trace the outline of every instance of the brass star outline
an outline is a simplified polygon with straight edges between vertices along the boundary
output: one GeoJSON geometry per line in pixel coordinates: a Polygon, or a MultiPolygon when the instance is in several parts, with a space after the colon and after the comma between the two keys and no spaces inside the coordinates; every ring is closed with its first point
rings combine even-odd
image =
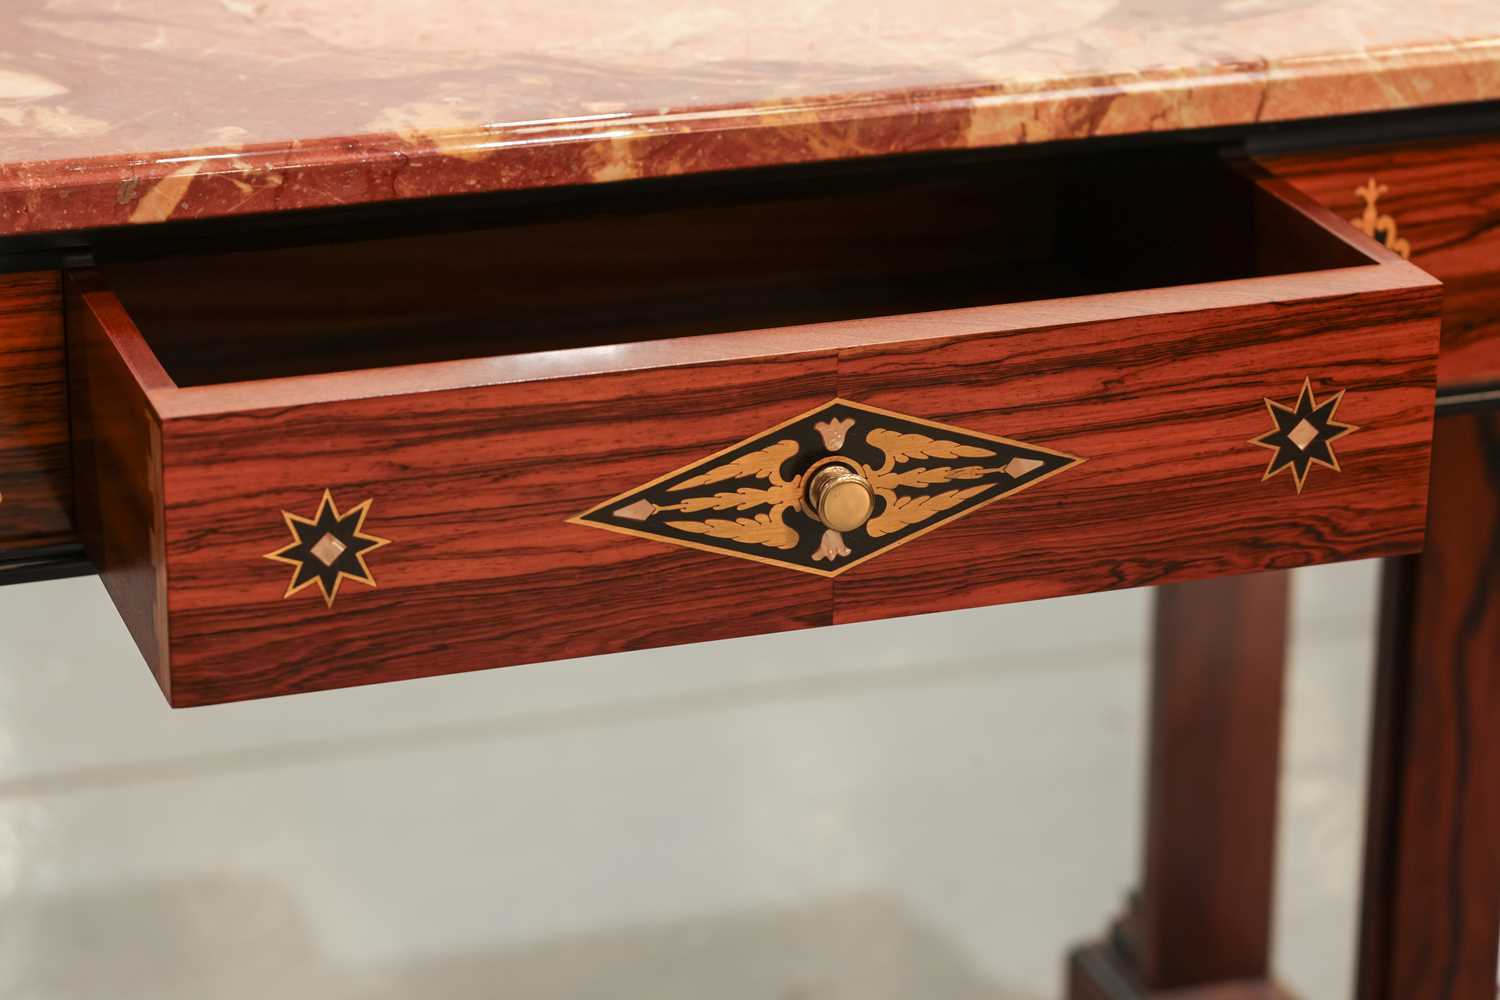
{"type": "Polygon", "coordinates": [[[1283,469],[1290,468],[1299,496],[1312,466],[1319,465],[1337,472],[1342,471],[1332,445],[1334,441],[1358,430],[1358,426],[1337,421],[1333,418],[1347,390],[1341,390],[1319,404],[1312,389],[1309,377],[1305,377],[1296,404],[1290,407],[1266,397],[1262,397],[1273,422],[1273,430],[1250,440],[1252,444],[1272,450],[1272,455],[1261,481],[1265,482],[1283,469]],[[1290,437],[1290,432],[1305,420],[1318,432],[1305,448],[1299,448],[1290,437]]]}
{"type": "Polygon", "coordinates": [[[315,518],[309,519],[285,510],[281,511],[285,523],[294,540],[291,544],[266,554],[262,558],[292,565],[295,569],[282,599],[288,598],[317,583],[327,606],[331,608],[344,579],[353,580],[373,588],[378,586],[365,560],[367,554],[390,543],[389,539],[364,533],[363,526],[374,499],[368,498],[345,513],[340,513],[330,491],[325,488],[315,518]],[[347,545],[349,541],[367,543],[341,553],[339,561],[347,554],[360,569],[356,573],[342,568],[336,570],[332,586],[327,585],[325,574],[317,571],[299,584],[298,579],[306,571],[309,564],[306,558],[296,558],[288,554],[301,549],[310,557],[310,544],[298,530],[297,524],[314,530],[323,525],[325,533],[333,533],[326,527],[328,520],[340,526],[352,518],[356,519],[347,539],[335,534],[335,538],[347,545]]]}

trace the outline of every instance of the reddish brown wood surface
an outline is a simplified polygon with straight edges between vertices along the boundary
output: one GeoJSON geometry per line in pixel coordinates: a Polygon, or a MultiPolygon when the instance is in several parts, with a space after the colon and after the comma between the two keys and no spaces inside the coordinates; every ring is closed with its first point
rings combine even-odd
{"type": "Polygon", "coordinates": [[[1436,303],[1429,287],[1309,303],[1202,312],[997,336],[917,341],[848,359],[827,351],[410,395],[205,414],[213,395],[232,397],[243,388],[163,391],[152,396],[165,418],[162,432],[173,703],[196,703],[761,632],[850,618],[900,614],[1411,549],[1420,539],[1436,303]],[[999,503],[869,562],[835,581],[571,525],[564,520],[620,489],[636,485],[841,394],[1051,446],[1082,443],[1088,463],[1024,495],[999,503]],[[311,517],[325,487],[344,508],[373,497],[369,531],[393,541],[371,557],[378,590],[350,585],[332,610],[307,594],[284,600],[288,569],[260,557],[285,543],[282,509],[311,517]],[[1309,370],[1319,391],[1348,388],[1352,405],[1342,415],[1362,426],[1341,451],[1345,472],[1317,477],[1299,498],[1286,475],[1261,483],[1267,453],[1247,441],[1268,428],[1262,395],[1292,398],[1309,370]],[[873,370],[903,390],[882,395],[858,377],[873,370]],[[1115,392],[1098,392],[1101,370],[1121,381],[1115,392]],[[1285,360],[1251,372],[1254,357],[1285,360]],[[1009,377],[1002,357],[1033,378],[1009,377]]]}
{"type": "Polygon", "coordinates": [[[169,550],[173,700],[180,705],[760,633],[831,622],[831,592],[826,579],[569,524],[565,521],[623,485],[646,481],[824,401],[835,393],[835,359],[827,353],[792,357],[535,384],[522,384],[172,421],[164,429],[167,546],[169,550]],[[311,517],[325,487],[344,508],[372,497],[368,531],[392,541],[369,558],[377,589],[347,583],[333,608],[308,592],[283,599],[290,569],[261,557],[288,541],[281,510],[311,517]]]}
{"type": "Polygon", "coordinates": [[[1128,927],[1142,981],[1155,990],[1239,980],[1264,980],[1268,977],[1289,576],[1281,572],[1193,582],[1157,590],[1143,879],[1128,927]]]}
{"type": "Polygon", "coordinates": [[[56,272],[31,272],[0,275],[0,554],[25,551],[72,541],[72,491],[68,447],[68,423],[60,274],[56,272]]]}
{"type": "Polygon", "coordinates": [[[146,399],[148,391],[169,385],[149,355],[138,351],[139,339],[120,338],[116,331],[133,329],[112,295],[91,290],[90,281],[70,276],[67,291],[67,313],[73,460],[77,479],[79,536],[139,648],[168,697],[172,695],[168,670],[164,535],[162,511],[160,426],[146,399]]]}
{"type": "Polygon", "coordinates": [[[1332,236],[1320,212],[1256,193],[1239,206],[1259,229],[1325,248],[1307,273],[679,339],[654,339],[409,366],[172,388],[143,335],[109,295],[83,302],[138,378],[160,441],[161,480],[165,561],[140,606],[167,607],[167,622],[141,641],[151,647],[165,634],[172,703],[197,704],[871,618],[1408,551],[1420,543],[1436,347],[1437,285],[1411,266],[1332,236]],[[862,564],[835,580],[566,523],[570,516],[837,397],[1082,455],[1084,464],[862,564]],[[312,518],[325,488],[343,511],[372,499],[366,530],[391,542],[369,556],[377,588],[347,582],[331,609],[312,591],[286,596],[291,568],[263,557],[289,542],[283,511],[312,518]],[[1263,398],[1293,402],[1306,377],[1320,395],[1347,390],[1339,417],[1361,428],[1337,443],[1344,472],[1318,469],[1299,497],[1288,473],[1262,483],[1269,452],[1248,442],[1272,428],[1263,398]]]}
{"type": "Polygon", "coordinates": [[[1346,219],[1361,219],[1367,203],[1356,190],[1372,179],[1387,189],[1376,200],[1380,215],[1389,215],[1396,225],[1396,237],[1409,241],[1412,260],[1444,283],[1443,340],[1438,382],[1445,387],[1460,387],[1500,381],[1500,139],[1488,138],[1415,142],[1262,159],[1262,165],[1346,219]]]}
{"type": "Polygon", "coordinates": [[[1245,307],[1220,314],[1169,315],[1037,333],[1003,334],[846,351],[840,362],[840,393],[863,402],[1046,445],[1087,459],[1083,465],[1050,482],[953,523],[931,537],[895,550],[836,580],[838,621],[866,620],[973,604],[997,603],[1386,554],[1420,544],[1431,399],[1430,381],[1435,301],[1424,291],[1306,303],[1245,307]],[[1260,483],[1268,452],[1241,444],[1263,432],[1269,420],[1262,397],[1285,400],[1294,395],[1306,374],[1319,394],[1348,389],[1339,415],[1362,429],[1340,441],[1341,474],[1317,468],[1299,496],[1286,473],[1260,483]]]}
{"type": "Polygon", "coordinates": [[[1427,545],[1423,554],[1390,563],[1387,567],[1370,778],[1358,988],[1360,1000],[1492,1000],[1496,995],[1496,949],[1500,936],[1500,416],[1492,412],[1442,418],[1436,427],[1427,545]]]}
{"type": "Polygon", "coordinates": [[[1079,950],[1070,960],[1071,1000],[1117,996],[1145,997],[1188,988],[1239,988],[1248,996],[1279,996],[1269,979],[1278,774],[1289,576],[1280,572],[1175,584],[1157,591],[1142,880],[1108,942],[1079,950]]]}
{"type": "Polygon", "coordinates": [[[689,336],[782,328],[1354,266],[1370,259],[1212,157],[1173,154],[1118,156],[849,168],[842,174],[814,177],[734,177],[712,187],[609,189],[578,200],[523,205],[491,218],[475,218],[472,230],[230,253],[216,251],[114,260],[101,249],[101,267],[176,383],[190,386],[438,361],[652,342],[689,336]]]}
{"type": "MultiPolygon", "coordinates": [[[[565,202],[515,208],[484,228],[323,245],[111,261],[108,278],[179,385],[188,385],[643,341],[732,330],[789,326],[863,315],[887,315],[1040,296],[1044,289],[1023,286],[1021,261],[1043,257],[1052,249],[1057,181],[1030,165],[987,171],[964,169],[902,171],[899,185],[883,171],[852,173],[831,191],[827,181],[741,180],[708,190],[656,189],[648,198],[628,190],[597,192],[587,206],[565,202]],[[1030,196],[1020,206],[1011,205],[1013,184],[1024,184],[1030,196]]],[[[1234,255],[1225,251],[1200,256],[1219,275],[1234,255]]],[[[1076,286],[1086,277],[1056,271],[1056,281],[1076,286]]]]}

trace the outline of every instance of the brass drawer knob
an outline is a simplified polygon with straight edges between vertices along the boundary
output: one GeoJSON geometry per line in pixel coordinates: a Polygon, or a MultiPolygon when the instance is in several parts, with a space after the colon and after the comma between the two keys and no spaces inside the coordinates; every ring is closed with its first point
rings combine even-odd
{"type": "Polygon", "coordinates": [[[806,492],[808,509],[827,527],[837,532],[849,532],[861,527],[869,518],[874,508],[874,490],[864,475],[843,464],[829,464],[818,470],[810,479],[806,492]]]}

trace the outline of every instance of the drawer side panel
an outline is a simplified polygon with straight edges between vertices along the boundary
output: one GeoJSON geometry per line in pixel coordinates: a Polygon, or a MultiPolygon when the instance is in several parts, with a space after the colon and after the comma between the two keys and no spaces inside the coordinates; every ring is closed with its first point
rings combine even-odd
{"type": "Polygon", "coordinates": [[[70,278],[66,295],[74,471],[77,479],[79,537],[124,621],[165,694],[172,696],[167,650],[165,531],[161,498],[161,437],[159,424],[139,380],[126,363],[111,333],[107,312],[102,319],[80,279],[70,278]]]}

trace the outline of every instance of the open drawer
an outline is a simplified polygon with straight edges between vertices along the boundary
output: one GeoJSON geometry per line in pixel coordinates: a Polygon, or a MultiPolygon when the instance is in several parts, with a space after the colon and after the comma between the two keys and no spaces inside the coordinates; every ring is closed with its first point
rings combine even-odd
{"type": "Polygon", "coordinates": [[[536,204],[479,229],[310,246],[110,261],[69,276],[68,333],[80,533],[171,704],[183,706],[834,623],[1412,551],[1422,542],[1438,330],[1439,284],[1281,184],[1219,163],[1112,159],[946,163],[818,176],[769,174],[717,188],[663,183],[598,195],[585,204],[536,204]]]}

